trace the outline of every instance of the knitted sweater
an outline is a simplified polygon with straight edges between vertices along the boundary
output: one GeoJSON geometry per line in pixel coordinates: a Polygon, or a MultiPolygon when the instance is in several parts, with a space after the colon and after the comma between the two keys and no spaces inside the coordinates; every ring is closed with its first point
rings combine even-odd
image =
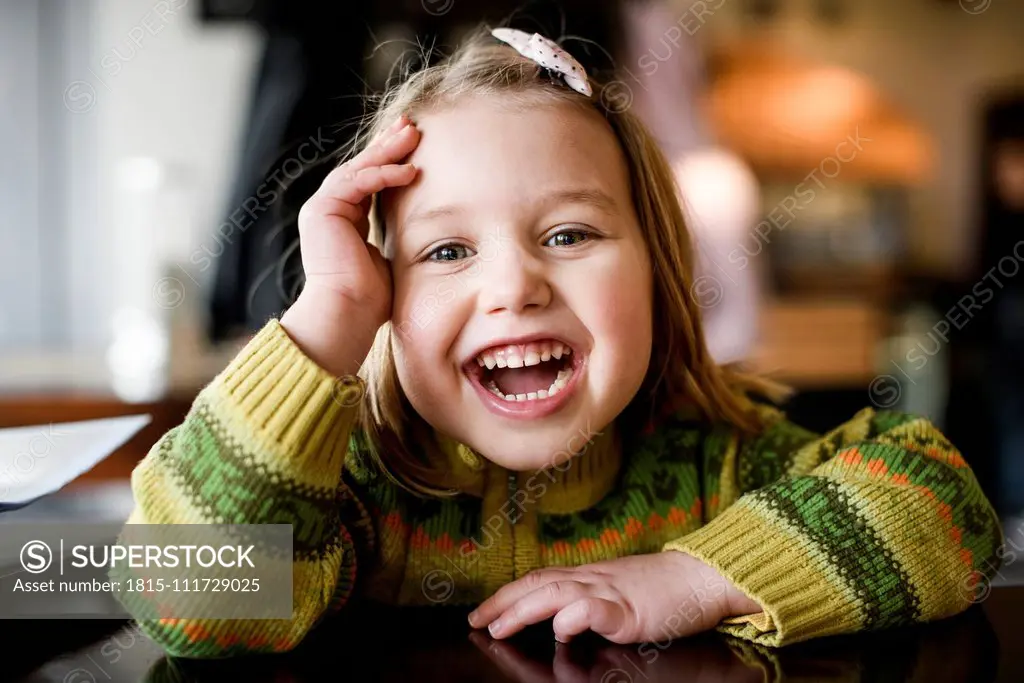
{"type": "MultiPolygon", "coordinates": [[[[327,616],[344,617],[345,605],[361,599],[400,605],[475,605],[506,583],[542,566],[570,566],[641,553],[681,550],[711,565],[764,608],[759,614],[724,621],[718,629],[761,645],[778,646],[816,637],[935,620],[963,611],[998,566],[1002,531],[997,517],[958,451],[925,418],[867,409],[823,436],[794,425],[768,407],[769,425],[756,437],[743,437],[731,427],[673,413],[636,434],[619,434],[614,424],[601,433],[580,435],[592,444],[582,456],[536,473],[512,473],[480,458],[464,445],[435,433],[429,450],[460,484],[460,494],[438,499],[412,495],[370,466],[354,427],[354,408],[366,390],[361,378],[333,378],[303,354],[276,320],[271,320],[197,397],[185,421],[162,437],[132,473],[135,507],[128,524],[291,523],[294,529],[293,618],[274,620],[144,619],[138,625],[171,655],[196,658],[291,650],[327,616]]],[[[134,615],[132,596],[121,596],[134,615]]]]}

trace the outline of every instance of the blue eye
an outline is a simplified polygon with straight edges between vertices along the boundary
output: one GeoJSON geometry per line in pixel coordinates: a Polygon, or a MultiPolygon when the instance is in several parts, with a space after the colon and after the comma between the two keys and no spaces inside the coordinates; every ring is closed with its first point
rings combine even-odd
{"type": "Polygon", "coordinates": [[[441,261],[453,261],[468,257],[469,249],[463,245],[453,244],[445,244],[432,251],[428,256],[428,260],[441,261]]]}
{"type": "Polygon", "coordinates": [[[565,230],[552,236],[545,244],[555,241],[554,246],[561,246],[563,247],[572,246],[587,239],[591,235],[587,232],[582,230],[565,230]]]}

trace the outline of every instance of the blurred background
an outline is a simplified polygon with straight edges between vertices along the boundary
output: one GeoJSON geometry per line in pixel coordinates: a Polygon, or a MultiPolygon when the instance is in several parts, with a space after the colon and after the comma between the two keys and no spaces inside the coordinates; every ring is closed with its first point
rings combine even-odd
{"type": "Polygon", "coordinates": [[[822,431],[867,406],[913,411],[933,418],[962,451],[1007,519],[1024,512],[1024,123],[1024,3],[1017,0],[641,0],[620,2],[420,0],[332,3],[249,0],[0,0],[0,205],[0,426],[39,424],[139,413],[155,417],[148,429],[69,487],[69,491],[124,490],[132,467],[162,433],[180,421],[196,393],[266,319],[283,311],[302,288],[294,217],[377,94],[405,68],[435,59],[478,21],[499,22],[554,37],[608,84],[597,93],[609,106],[634,109],[649,124],[675,168],[701,260],[693,294],[704,308],[712,351],[724,362],[743,362],[799,390],[788,409],[792,418],[822,431]]]}

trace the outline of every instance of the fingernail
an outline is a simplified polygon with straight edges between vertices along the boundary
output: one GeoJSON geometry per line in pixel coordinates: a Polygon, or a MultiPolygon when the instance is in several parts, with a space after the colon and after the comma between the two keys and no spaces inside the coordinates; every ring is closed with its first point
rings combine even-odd
{"type": "Polygon", "coordinates": [[[468,622],[470,626],[475,628],[476,626],[476,620],[477,616],[476,612],[471,612],[468,616],[468,622]]]}
{"type": "Polygon", "coordinates": [[[489,625],[488,629],[492,636],[496,636],[500,631],[502,627],[502,623],[499,621],[494,621],[489,625]]]}

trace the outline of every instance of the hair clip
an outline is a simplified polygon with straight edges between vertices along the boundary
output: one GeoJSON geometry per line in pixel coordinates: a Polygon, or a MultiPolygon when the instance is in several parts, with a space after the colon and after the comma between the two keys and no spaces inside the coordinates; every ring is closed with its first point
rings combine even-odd
{"type": "Polygon", "coordinates": [[[589,97],[592,91],[586,72],[578,61],[556,43],[538,33],[530,34],[517,29],[507,28],[496,28],[491,31],[493,36],[515,48],[519,53],[551,71],[557,72],[572,89],[589,97]]]}

